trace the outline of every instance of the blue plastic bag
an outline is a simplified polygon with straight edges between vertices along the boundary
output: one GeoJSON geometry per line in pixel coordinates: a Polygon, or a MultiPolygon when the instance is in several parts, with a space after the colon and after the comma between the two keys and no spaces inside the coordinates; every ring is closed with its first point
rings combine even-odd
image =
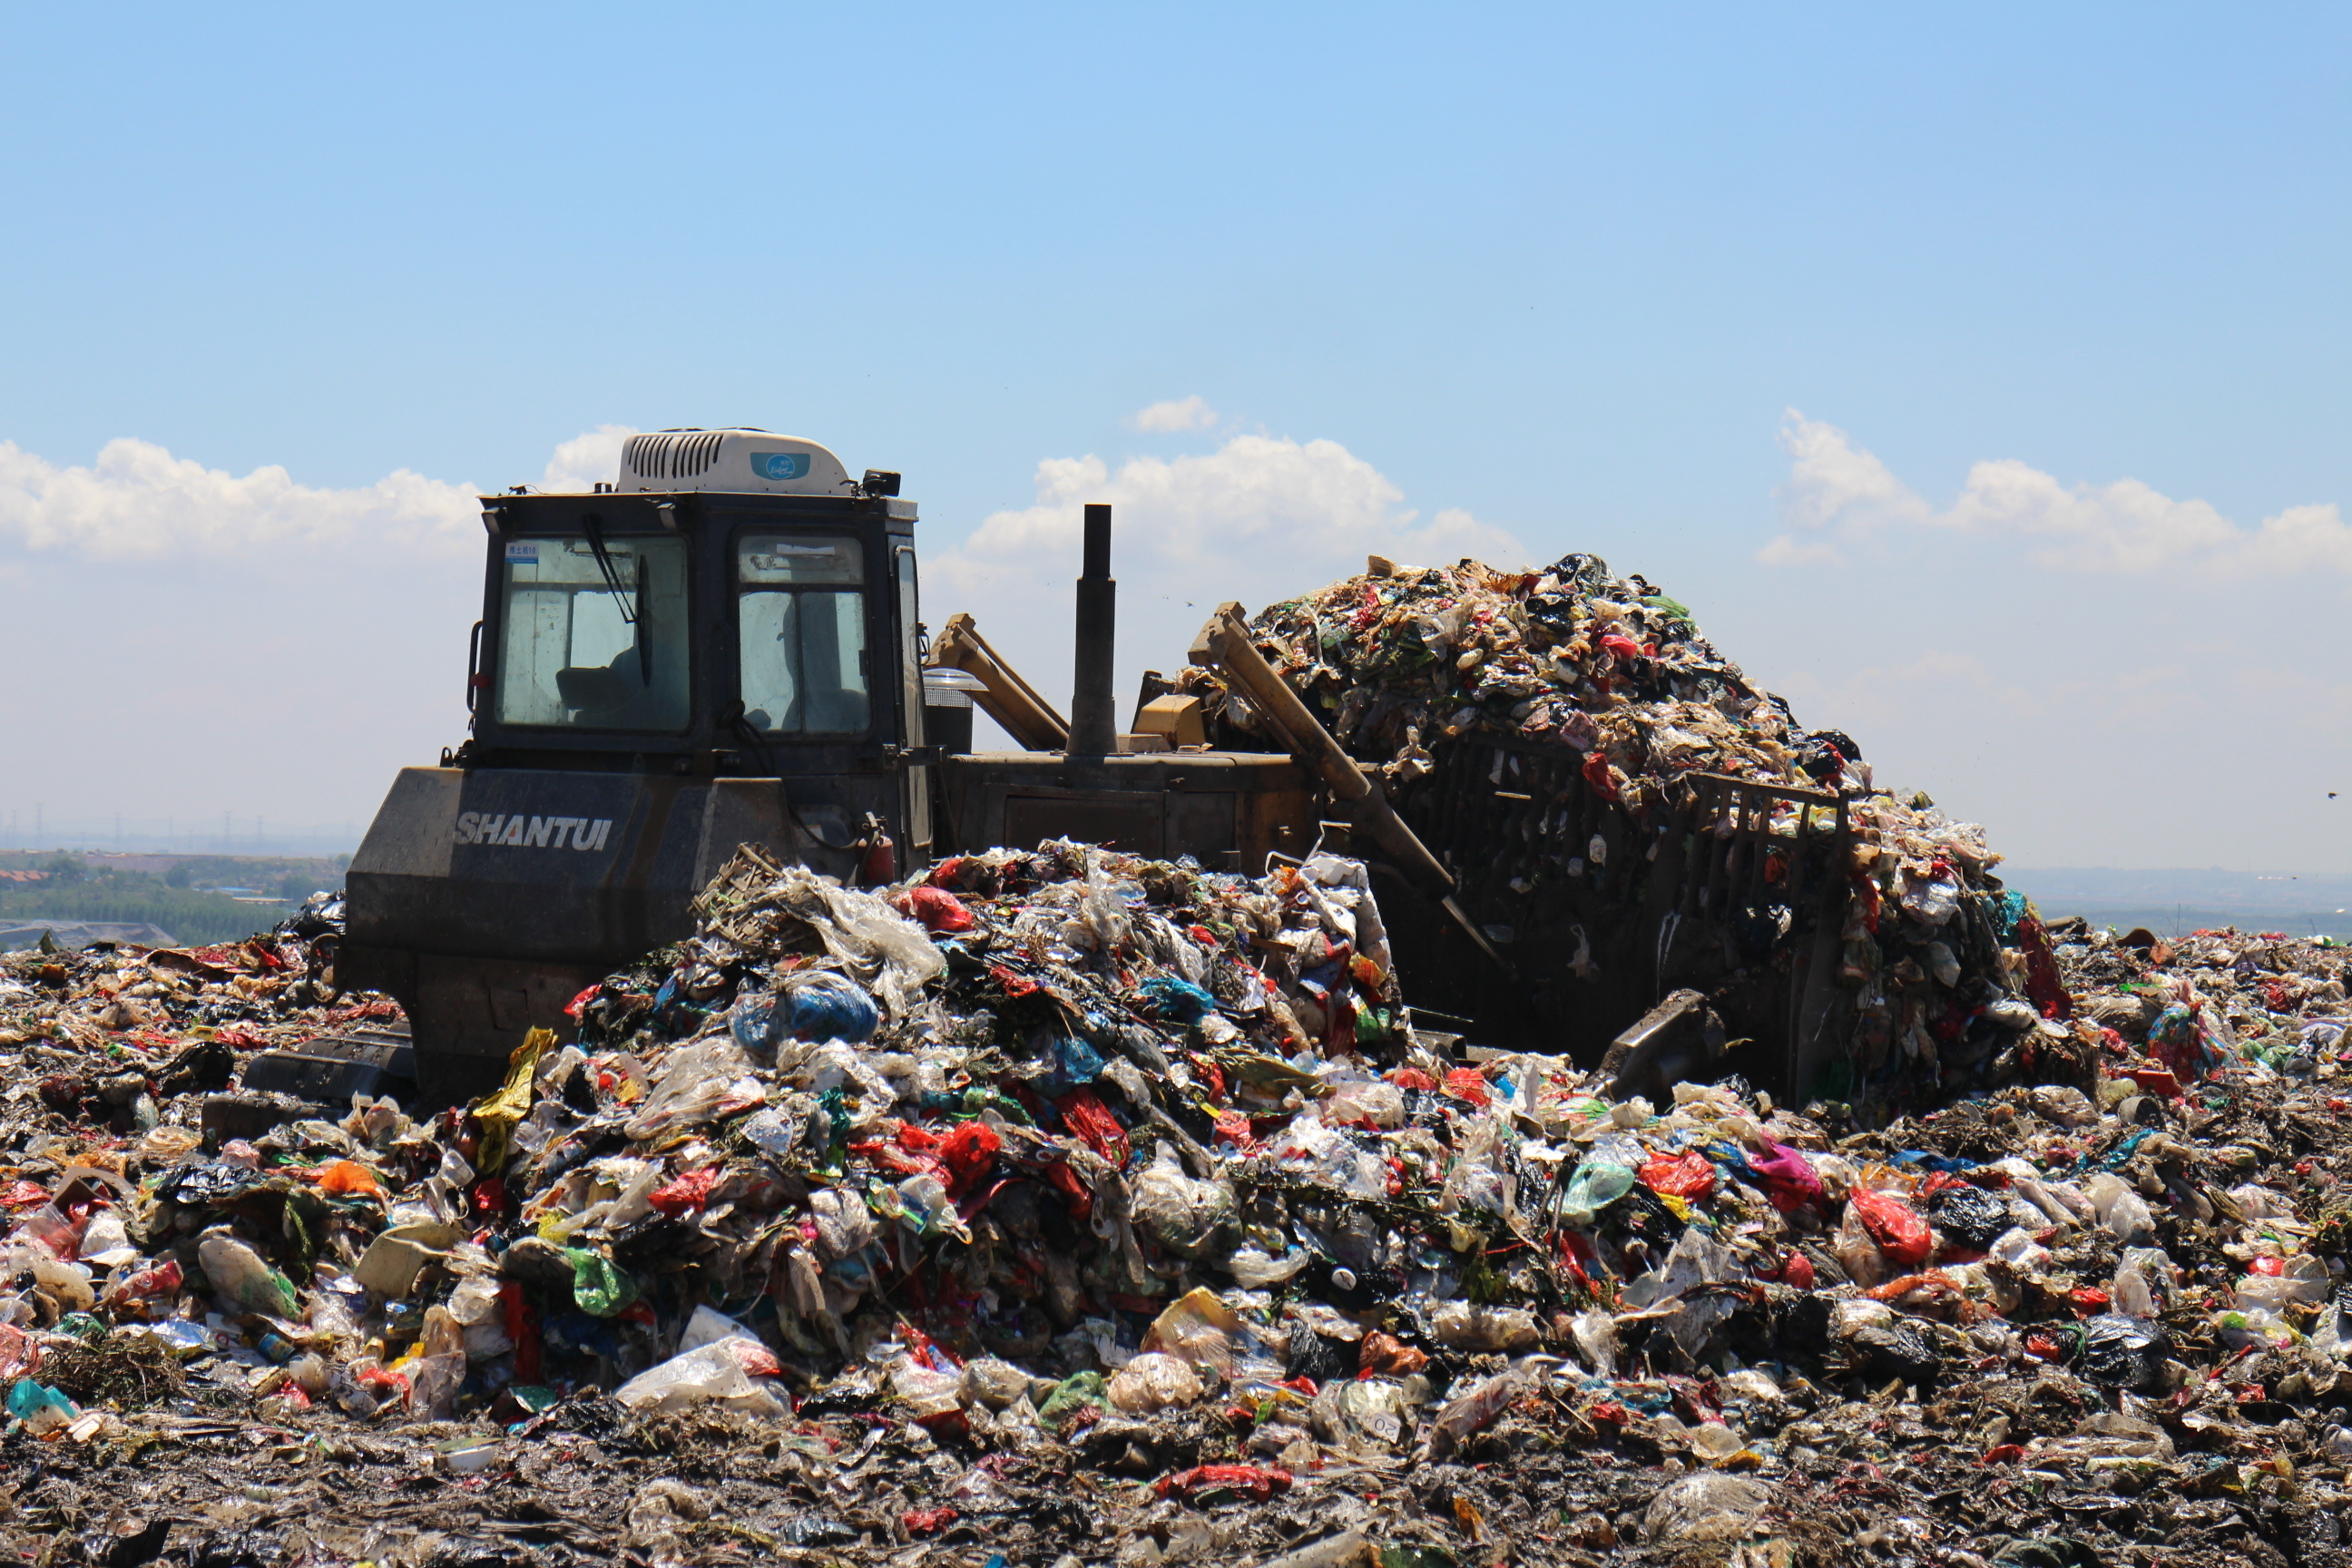
{"type": "Polygon", "coordinates": [[[835,971],[820,971],[803,975],[786,976],[780,992],[766,997],[751,997],[738,1004],[730,1019],[730,1027],[739,1044],[748,1049],[772,1050],[785,1039],[838,1040],[857,1045],[871,1039],[880,1026],[880,1007],[857,983],[835,971]]]}

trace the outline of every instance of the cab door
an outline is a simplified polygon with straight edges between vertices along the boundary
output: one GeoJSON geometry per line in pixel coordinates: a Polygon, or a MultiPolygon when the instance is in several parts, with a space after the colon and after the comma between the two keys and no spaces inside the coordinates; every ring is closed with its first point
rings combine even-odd
{"type": "MultiPolygon", "coordinates": [[[[891,552],[897,616],[897,651],[899,667],[905,746],[920,747],[926,743],[923,721],[923,690],[919,638],[919,597],[916,550],[910,545],[897,545],[891,552]]],[[[930,860],[933,842],[931,783],[929,766],[917,764],[903,769],[906,793],[905,819],[908,826],[908,866],[920,865],[930,860]]]]}

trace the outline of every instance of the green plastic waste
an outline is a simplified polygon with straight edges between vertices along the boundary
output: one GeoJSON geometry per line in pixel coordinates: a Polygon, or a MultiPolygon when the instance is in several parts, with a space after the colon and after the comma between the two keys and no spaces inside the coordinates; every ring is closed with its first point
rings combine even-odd
{"type": "Polygon", "coordinates": [[[1041,1426],[1058,1434],[1069,1421],[1088,1408],[1100,1409],[1107,1405],[1107,1379],[1099,1371],[1085,1371],[1072,1375],[1057,1385],[1038,1412],[1037,1421],[1041,1426]]]}
{"type": "Polygon", "coordinates": [[[563,1253],[573,1268],[572,1298],[579,1310],[597,1317],[611,1317],[626,1309],[637,1297],[634,1281],[602,1254],[583,1248],[566,1248],[563,1253]]]}
{"type": "Polygon", "coordinates": [[[1635,1172],[1614,1163],[1587,1160],[1577,1167],[1561,1199],[1560,1215],[1567,1224],[1576,1226],[1589,1226],[1598,1214],[1630,1192],[1635,1181],[1635,1172]]]}

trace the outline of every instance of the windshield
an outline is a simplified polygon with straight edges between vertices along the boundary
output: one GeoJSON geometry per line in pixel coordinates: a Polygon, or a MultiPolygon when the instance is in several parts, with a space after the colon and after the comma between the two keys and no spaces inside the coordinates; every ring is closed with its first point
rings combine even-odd
{"type": "Polygon", "coordinates": [[[746,721],[761,732],[793,734],[863,734],[869,727],[863,547],[855,537],[754,532],[740,536],[737,549],[740,685],[746,721]]]}
{"type": "Polygon", "coordinates": [[[502,643],[497,718],[508,725],[672,732],[685,730],[689,720],[685,545],[679,539],[610,535],[593,534],[508,541],[504,552],[502,643]]]}

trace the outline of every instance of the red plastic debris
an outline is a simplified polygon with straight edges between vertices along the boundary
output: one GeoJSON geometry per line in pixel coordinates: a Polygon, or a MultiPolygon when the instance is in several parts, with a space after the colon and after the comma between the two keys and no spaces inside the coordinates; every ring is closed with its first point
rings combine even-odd
{"type": "Polygon", "coordinates": [[[898,911],[932,931],[957,932],[971,930],[974,918],[969,908],[952,893],[941,888],[926,885],[919,885],[894,895],[890,901],[898,911]]]}
{"type": "Polygon", "coordinates": [[[944,1529],[960,1516],[954,1508],[943,1506],[939,1508],[908,1510],[902,1514],[902,1523],[910,1536],[929,1536],[944,1529]]]}
{"type": "Polygon", "coordinates": [[[603,987],[600,982],[591,984],[575,995],[563,1008],[564,1015],[576,1022],[580,1020],[587,1005],[601,993],[603,987]]]}
{"type": "Polygon", "coordinates": [[[1588,753],[1581,769],[1582,779],[1604,800],[1612,805],[1619,803],[1619,785],[1604,752],[1596,749],[1588,753]]]}
{"type": "Polygon", "coordinates": [[[989,973],[1002,987],[1008,997],[1019,997],[1033,994],[1040,988],[1038,981],[1024,976],[1003,965],[992,965],[989,973]]]}
{"type": "Polygon", "coordinates": [[[1262,1500],[1289,1489],[1295,1479],[1289,1472],[1275,1468],[1241,1465],[1205,1465],[1163,1477],[1154,1487],[1159,1497],[1181,1496],[1193,1501],[1204,1496],[1228,1492],[1262,1500]]]}
{"type": "Polygon", "coordinates": [[[1923,1263],[1933,1248],[1933,1236],[1926,1220],[1903,1202],[1890,1194],[1859,1187],[1851,1194],[1848,1205],[1889,1260],[1906,1268],[1923,1263]]]}
{"type": "Polygon", "coordinates": [[[1074,1089],[1058,1103],[1058,1110],[1066,1127],[1093,1151],[1117,1165],[1124,1165],[1129,1155],[1129,1133],[1093,1089],[1082,1087],[1074,1089]]]}
{"type": "Polygon", "coordinates": [[[1475,1068],[1453,1068],[1444,1075],[1444,1090],[1447,1095],[1482,1110],[1491,1105],[1494,1098],[1491,1086],[1482,1074],[1475,1068]]]}
{"type": "Polygon", "coordinates": [[[991,1169],[1003,1142],[999,1135],[983,1122],[972,1121],[960,1125],[942,1141],[939,1155],[950,1172],[950,1194],[960,1199],[991,1169]]]}
{"type": "Polygon", "coordinates": [[[719,1167],[713,1166],[688,1173],[654,1190],[646,1198],[652,1206],[666,1215],[676,1219],[705,1205],[721,1173],[719,1167]]]}
{"type": "Polygon", "coordinates": [[[1675,1159],[1658,1154],[1645,1163],[1638,1173],[1641,1181],[1656,1193],[1692,1201],[1703,1200],[1714,1191],[1717,1180],[1715,1166],[1703,1153],[1694,1150],[1675,1159]]]}
{"type": "Polygon", "coordinates": [[[1988,1450],[1980,1462],[1985,1465],[2019,1463],[2024,1456],[2026,1449],[2020,1444],[2000,1444],[1988,1450]]]}
{"type": "Polygon", "coordinates": [[[1233,1143],[1235,1148],[1244,1153],[1255,1152],[1260,1145],[1254,1134],[1248,1116],[1240,1110],[1228,1109],[1219,1111],[1213,1120],[1219,1137],[1233,1143]]]}

